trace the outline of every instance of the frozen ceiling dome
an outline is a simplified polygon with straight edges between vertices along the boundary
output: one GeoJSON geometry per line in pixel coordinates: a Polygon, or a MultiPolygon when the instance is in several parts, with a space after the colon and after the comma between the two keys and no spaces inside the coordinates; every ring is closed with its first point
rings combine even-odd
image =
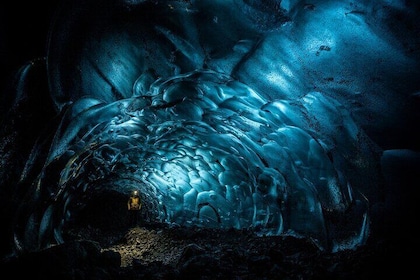
{"type": "MultiPolygon", "coordinates": [[[[330,110],[340,108],[339,104],[317,92],[308,92],[298,105],[281,99],[270,101],[244,84],[232,78],[210,70],[202,70],[175,76],[167,80],[157,79],[146,92],[106,104],[83,99],[74,102],[63,118],[62,127],[57,133],[43,171],[36,183],[38,187],[35,204],[43,204],[34,214],[41,222],[30,219],[24,229],[40,233],[42,244],[48,244],[50,237],[63,243],[62,230],[97,193],[111,190],[124,195],[130,192],[134,186],[140,193],[149,219],[154,222],[221,228],[252,229],[258,234],[265,235],[291,234],[313,238],[321,248],[335,249],[352,247],[365,242],[369,228],[368,201],[359,193],[353,190],[340,164],[335,163],[333,147],[328,138],[311,128],[306,118],[315,121],[319,112],[333,120],[338,120],[348,140],[356,145],[360,131],[344,109],[330,110]],[[45,197],[43,188],[47,188],[51,191],[45,197]],[[44,204],[52,196],[52,202],[44,204]]],[[[34,233],[24,243],[32,244],[34,233]]]]}
{"type": "MultiPolygon", "coordinates": [[[[397,65],[414,66],[412,59],[397,52],[383,68],[380,58],[395,51],[396,45],[386,43],[369,20],[375,19],[377,8],[338,1],[317,1],[312,5],[305,5],[298,1],[105,1],[65,1],[51,29],[48,47],[47,70],[50,94],[61,119],[52,138],[37,143],[22,176],[22,188],[26,188],[28,195],[18,211],[14,230],[16,247],[20,249],[37,249],[66,241],[67,225],[83,218],[83,214],[98,194],[111,191],[124,197],[136,187],[144,204],[144,215],[154,222],[217,228],[251,229],[262,236],[288,234],[310,238],[322,248],[333,251],[354,248],[365,243],[369,233],[369,202],[377,193],[376,146],[362,128],[370,126],[363,115],[382,115],[387,98],[394,96],[382,79],[397,65]],[[33,163],[43,161],[43,167],[36,176],[29,170],[33,163]],[[374,104],[368,110],[364,103],[374,104]]],[[[391,107],[378,125],[383,127],[396,112],[391,107]]]]}

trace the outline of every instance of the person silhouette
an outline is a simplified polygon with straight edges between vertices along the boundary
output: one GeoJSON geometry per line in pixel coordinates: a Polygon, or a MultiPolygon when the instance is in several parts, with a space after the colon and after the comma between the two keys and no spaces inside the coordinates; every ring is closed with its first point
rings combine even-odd
{"type": "Polygon", "coordinates": [[[139,215],[140,211],[142,206],[140,197],[137,190],[135,190],[129,198],[128,202],[129,218],[129,222],[130,226],[134,226],[138,225],[139,215]]]}

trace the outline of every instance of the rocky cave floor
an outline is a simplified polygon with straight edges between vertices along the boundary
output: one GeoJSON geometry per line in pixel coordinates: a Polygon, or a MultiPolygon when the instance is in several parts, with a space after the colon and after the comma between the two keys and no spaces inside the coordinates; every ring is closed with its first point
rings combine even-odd
{"type": "Polygon", "coordinates": [[[312,241],[289,236],[258,236],[249,231],[175,227],[163,225],[146,225],[133,227],[118,231],[106,231],[89,227],[71,230],[68,235],[72,240],[38,252],[25,253],[18,257],[10,257],[3,261],[1,267],[2,274],[11,278],[30,276],[37,279],[238,279],[368,279],[392,276],[399,279],[407,279],[412,277],[416,250],[419,241],[397,238],[377,238],[354,250],[345,250],[335,253],[320,250],[312,241]]]}

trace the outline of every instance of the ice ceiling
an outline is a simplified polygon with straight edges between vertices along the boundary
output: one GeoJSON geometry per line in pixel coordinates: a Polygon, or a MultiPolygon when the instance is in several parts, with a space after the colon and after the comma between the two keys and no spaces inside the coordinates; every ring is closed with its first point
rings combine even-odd
{"type": "MultiPolygon", "coordinates": [[[[364,243],[369,235],[370,203],[377,193],[379,172],[376,168],[379,148],[370,136],[392,124],[398,113],[398,93],[413,94],[409,81],[416,75],[417,60],[400,47],[401,39],[387,20],[390,14],[403,9],[403,1],[313,1],[309,4],[303,1],[204,0],[200,1],[64,1],[51,28],[48,44],[47,67],[50,94],[61,120],[51,139],[37,142],[22,174],[21,184],[28,194],[17,213],[15,235],[16,248],[36,249],[63,242],[66,224],[74,220],[95,194],[109,189],[127,197],[134,188],[140,191],[148,217],[157,222],[220,228],[253,229],[260,235],[290,234],[312,238],[321,248],[334,251],[352,248],[364,243]],[[37,175],[31,174],[31,165],[43,161],[43,168],[37,175]],[[395,78],[403,81],[396,91],[395,78]]],[[[412,44],[406,38],[404,44],[412,44]]]]}

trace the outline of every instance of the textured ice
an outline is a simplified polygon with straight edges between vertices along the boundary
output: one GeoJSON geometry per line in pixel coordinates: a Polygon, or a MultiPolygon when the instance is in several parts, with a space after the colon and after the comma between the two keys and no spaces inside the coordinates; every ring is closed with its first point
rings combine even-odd
{"type": "MultiPolygon", "coordinates": [[[[140,191],[149,218],[156,222],[219,228],[253,229],[260,235],[290,234],[312,238],[321,248],[336,251],[355,247],[364,243],[369,235],[369,202],[364,193],[368,186],[353,186],[348,167],[361,168],[370,163],[373,155],[369,140],[342,96],[356,96],[376,86],[365,82],[371,71],[387,71],[373,62],[394,51],[394,46],[385,43],[370,25],[376,8],[366,1],[357,4],[339,1],[314,1],[313,5],[298,1],[205,1],[91,1],[81,4],[68,1],[53,26],[49,43],[48,70],[51,95],[58,112],[62,112],[61,122],[49,146],[43,169],[31,183],[32,196],[26,200],[18,215],[15,240],[18,247],[37,248],[65,241],[63,230],[89,201],[90,195],[106,188],[124,194],[130,193],[134,186],[140,191]],[[370,57],[360,55],[360,48],[372,48],[370,57]],[[361,72],[357,70],[369,64],[374,66],[361,72]]],[[[388,58],[391,63],[412,63],[398,54],[388,58]]],[[[41,156],[41,150],[35,149],[28,166],[41,156]]]]}
{"type": "MultiPolygon", "coordinates": [[[[346,238],[366,239],[368,220],[367,214],[368,204],[362,195],[353,194],[349,183],[328,155],[330,149],[317,133],[304,127],[302,118],[319,112],[308,110],[305,104],[316,98],[316,105],[328,118],[348,122],[346,112],[342,110],[327,110],[337,106],[330,98],[321,98],[317,92],[308,93],[298,108],[282,100],[269,101],[244,84],[232,78],[210,70],[199,70],[155,81],[146,92],[110,103],[99,103],[89,99],[80,99],[70,106],[54,139],[47,162],[38,183],[40,187],[37,191],[42,199],[42,189],[52,187],[44,184],[55,180],[57,187],[50,189],[55,201],[45,209],[41,207],[36,214],[41,220],[40,228],[26,229],[39,231],[40,239],[51,237],[52,231],[60,238],[60,227],[78,213],[75,204],[81,193],[97,188],[112,188],[120,192],[129,193],[136,185],[148,207],[149,217],[161,222],[222,228],[254,228],[259,234],[278,235],[286,232],[311,237],[323,247],[329,246],[328,242],[348,242],[346,238]],[[346,216],[348,231],[344,239],[329,230],[333,222],[326,213],[346,216]],[[356,202],[361,204],[361,208],[349,216],[348,211],[356,202]],[[112,178],[113,184],[98,185],[105,178],[112,178]],[[62,165],[59,175],[50,166],[62,165]],[[130,178],[128,183],[122,178],[130,178]],[[61,217],[58,221],[52,218],[61,217]]],[[[357,132],[357,127],[350,127],[348,137],[357,132]]]]}

